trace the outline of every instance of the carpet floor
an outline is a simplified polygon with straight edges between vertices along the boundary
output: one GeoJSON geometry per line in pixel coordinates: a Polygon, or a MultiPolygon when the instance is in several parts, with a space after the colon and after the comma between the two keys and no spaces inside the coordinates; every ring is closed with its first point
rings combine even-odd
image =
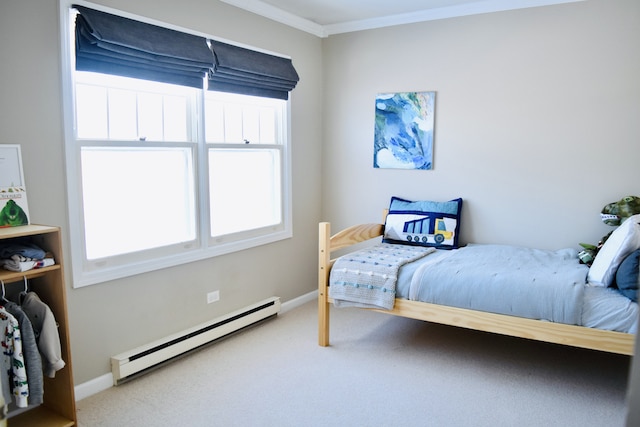
{"type": "Polygon", "coordinates": [[[502,426],[622,427],[625,423],[629,357],[542,343],[434,324],[355,309],[332,309],[331,347],[317,346],[316,302],[311,302],[281,314],[276,318],[222,340],[139,378],[81,400],[77,403],[80,427],[127,426],[377,426],[491,427],[502,426]]]}

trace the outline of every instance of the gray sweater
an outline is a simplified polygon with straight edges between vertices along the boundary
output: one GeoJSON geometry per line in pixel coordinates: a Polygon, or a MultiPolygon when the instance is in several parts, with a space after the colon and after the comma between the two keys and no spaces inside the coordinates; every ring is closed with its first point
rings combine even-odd
{"type": "Polygon", "coordinates": [[[38,295],[34,292],[29,292],[22,301],[21,307],[31,321],[39,350],[42,357],[42,365],[44,373],[48,378],[55,378],[55,372],[63,368],[65,364],[61,357],[61,347],[57,323],[51,309],[44,303],[40,299],[38,295]]]}
{"type": "Polygon", "coordinates": [[[8,302],[3,305],[7,311],[16,318],[19,324],[22,342],[22,347],[26,368],[29,393],[28,402],[31,405],[37,405],[43,403],[43,378],[42,363],[35,336],[32,324],[28,317],[19,305],[13,302],[8,302]]]}

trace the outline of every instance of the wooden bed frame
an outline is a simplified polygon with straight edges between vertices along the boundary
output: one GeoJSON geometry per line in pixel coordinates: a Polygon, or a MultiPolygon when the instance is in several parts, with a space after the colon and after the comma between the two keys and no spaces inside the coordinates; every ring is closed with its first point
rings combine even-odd
{"type": "MultiPolygon", "coordinates": [[[[608,331],[585,327],[543,321],[445,306],[396,298],[393,310],[368,309],[384,313],[431,322],[517,337],[626,355],[633,355],[635,335],[627,333],[608,331]]],[[[353,226],[331,235],[330,223],[322,221],[319,225],[318,328],[320,346],[329,346],[330,316],[330,305],[334,302],[328,297],[329,273],[335,259],[330,257],[336,251],[381,236],[384,228],[383,224],[364,224],[353,226]]]]}

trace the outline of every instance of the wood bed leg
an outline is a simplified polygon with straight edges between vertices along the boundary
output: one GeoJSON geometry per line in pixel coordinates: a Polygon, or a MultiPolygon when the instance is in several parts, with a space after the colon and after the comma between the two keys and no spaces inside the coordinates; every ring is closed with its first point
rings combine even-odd
{"type": "Polygon", "coordinates": [[[328,298],[328,284],[330,256],[330,223],[326,222],[319,223],[319,261],[318,284],[318,342],[320,346],[329,346],[330,306],[328,298]]]}

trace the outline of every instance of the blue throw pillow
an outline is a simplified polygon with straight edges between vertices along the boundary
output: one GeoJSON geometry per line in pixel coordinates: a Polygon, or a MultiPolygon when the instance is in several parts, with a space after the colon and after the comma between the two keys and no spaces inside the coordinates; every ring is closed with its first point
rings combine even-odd
{"type": "Polygon", "coordinates": [[[638,286],[640,263],[640,249],[629,254],[621,263],[616,273],[616,286],[621,293],[631,299],[632,301],[637,302],[638,298],[638,286]]]}
{"type": "Polygon", "coordinates": [[[386,218],[383,239],[383,243],[391,243],[434,247],[444,249],[453,249],[458,248],[458,241],[460,225],[460,215],[462,207],[462,199],[460,198],[445,202],[427,201],[411,201],[392,196],[388,214],[386,218]]]}

